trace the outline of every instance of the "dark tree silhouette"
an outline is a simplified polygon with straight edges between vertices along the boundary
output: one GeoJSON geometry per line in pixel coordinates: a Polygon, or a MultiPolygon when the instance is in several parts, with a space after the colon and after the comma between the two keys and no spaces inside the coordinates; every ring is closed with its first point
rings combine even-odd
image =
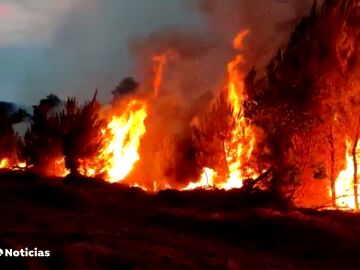
{"type": "Polygon", "coordinates": [[[24,121],[25,118],[28,118],[32,116],[25,110],[23,109],[18,109],[18,110],[10,115],[10,116],[12,123],[16,124],[24,121]]]}
{"type": "MultiPolygon", "coordinates": [[[[97,102],[95,93],[93,100],[81,108],[78,108],[74,99],[69,99],[66,104],[66,108],[64,112],[60,117],[62,125],[67,127],[64,135],[63,146],[63,151],[65,158],[65,164],[72,174],[78,174],[81,163],[86,163],[87,158],[90,161],[95,158],[100,157],[100,153],[103,142],[103,133],[106,127],[106,122],[100,118],[100,104],[97,102]]],[[[99,158],[97,161],[99,163],[103,162],[99,158]]],[[[95,165],[101,167],[100,163],[95,165]]]]}
{"type": "Polygon", "coordinates": [[[135,92],[139,85],[139,83],[135,81],[132,77],[126,77],[128,78],[124,78],[112,92],[115,101],[118,97],[119,99],[121,96],[129,94],[135,92]]]}
{"type": "Polygon", "coordinates": [[[93,100],[82,107],[79,106],[75,98],[68,98],[64,105],[64,109],[59,114],[52,110],[62,102],[55,96],[51,95],[41,101],[39,105],[34,107],[31,126],[25,134],[21,149],[22,156],[29,164],[33,165],[34,170],[40,173],[53,174],[58,165],[61,160],[65,161],[65,167],[69,169],[72,174],[78,174],[79,170],[80,162],[86,159],[91,159],[99,155],[102,139],[102,130],[105,126],[105,122],[100,119],[100,104],[97,102],[95,93],[93,100]]]}
{"type": "Polygon", "coordinates": [[[53,110],[56,106],[60,105],[60,101],[55,95],[51,95],[40,101],[39,105],[33,106],[33,113],[30,128],[25,132],[24,139],[21,143],[20,146],[21,159],[25,160],[29,165],[33,165],[33,169],[37,172],[44,174],[48,174],[50,169],[54,167],[54,163],[62,158],[62,131],[60,125],[59,119],[53,110]]]}
{"type": "Polygon", "coordinates": [[[15,160],[17,155],[16,147],[17,137],[14,131],[12,126],[13,122],[11,118],[10,113],[14,107],[10,106],[9,108],[9,103],[1,103],[0,106],[0,160],[7,158],[10,161],[15,160]]]}

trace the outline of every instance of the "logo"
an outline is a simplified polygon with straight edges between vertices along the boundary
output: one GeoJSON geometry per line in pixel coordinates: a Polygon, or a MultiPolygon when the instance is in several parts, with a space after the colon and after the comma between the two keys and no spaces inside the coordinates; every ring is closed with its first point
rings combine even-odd
{"type": "Polygon", "coordinates": [[[19,249],[21,250],[13,249],[0,249],[0,257],[50,257],[50,255],[51,255],[49,250],[41,250],[37,248],[31,249],[27,248],[19,249]]]}

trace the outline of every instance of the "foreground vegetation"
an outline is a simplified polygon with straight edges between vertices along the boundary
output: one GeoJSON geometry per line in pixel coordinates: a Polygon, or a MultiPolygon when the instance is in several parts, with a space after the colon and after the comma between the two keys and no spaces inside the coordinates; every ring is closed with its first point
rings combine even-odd
{"type": "Polygon", "coordinates": [[[346,212],[296,209],[264,194],[249,196],[241,190],[225,191],[207,191],[199,190],[182,192],[169,190],[154,194],[148,194],[137,188],[130,188],[117,184],[109,184],[92,179],[76,179],[42,178],[21,172],[5,172],[1,174],[0,189],[0,206],[2,212],[0,226],[1,235],[0,242],[1,248],[28,248],[50,249],[51,258],[15,259],[0,258],[1,269],[7,269],[11,266],[17,269],[232,269],[358,269],[358,261],[360,233],[360,215],[346,212]]]}

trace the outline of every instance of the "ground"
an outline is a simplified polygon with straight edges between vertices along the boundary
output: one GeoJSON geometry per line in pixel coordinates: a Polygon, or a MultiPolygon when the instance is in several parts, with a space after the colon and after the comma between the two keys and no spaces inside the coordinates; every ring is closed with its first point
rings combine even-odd
{"type": "Polygon", "coordinates": [[[258,269],[359,269],[360,239],[360,215],[337,211],[323,211],[289,208],[279,203],[270,203],[265,196],[254,194],[249,195],[242,191],[164,191],[157,194],[149,194],[137,189],[88,179],[72,181],[72,179],[42,178],[23,173],[9,173],[3,172],[0,177],[0,236],[0,248],[22,249],[26,247],[52,251],[50,258],[10,258],[0,257],[0,269],[157,269],[226,269],[233,270],[258,269]]]}

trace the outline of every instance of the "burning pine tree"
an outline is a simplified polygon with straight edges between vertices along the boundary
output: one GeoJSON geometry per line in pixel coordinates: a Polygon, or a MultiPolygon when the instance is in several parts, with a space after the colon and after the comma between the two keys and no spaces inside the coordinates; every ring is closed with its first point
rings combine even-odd
{"type": "MultiPolygon", "coordinates": [[[[266,144],[270,151],[264,158],[270,162],[275,174],[272,185],[276,188],[286,186],[296,181],[302,181],[306,185],[311,174],[309,170],[313,170],[313,177],[329,182],[333,206],[339,203],[338,197],[342,196],[336,177],[344,166],[341,162],[345,154],[357,145],[359,96],[359,65],[357,60],[359,52],[359,1],[326,1],[319,13],[315,3],[309,16],[301,20],[292,35],[287,48],[283,51],[279,51],[277,55],[268,66],[266,75],[262,77],[257,77],[255,70],[249,73],[247,80],[247,87],[249,94],[256,105],[251,109],[254,120],[264,131],[266,135],[266,144]],[[350,149],[344,149],[347,140],[351,140],[350,149]],[[349,125],[353,120],[355,124],[349,125]]],[[[356,187],[357,177],[354,175],[354,182],[356,187]]]]}

